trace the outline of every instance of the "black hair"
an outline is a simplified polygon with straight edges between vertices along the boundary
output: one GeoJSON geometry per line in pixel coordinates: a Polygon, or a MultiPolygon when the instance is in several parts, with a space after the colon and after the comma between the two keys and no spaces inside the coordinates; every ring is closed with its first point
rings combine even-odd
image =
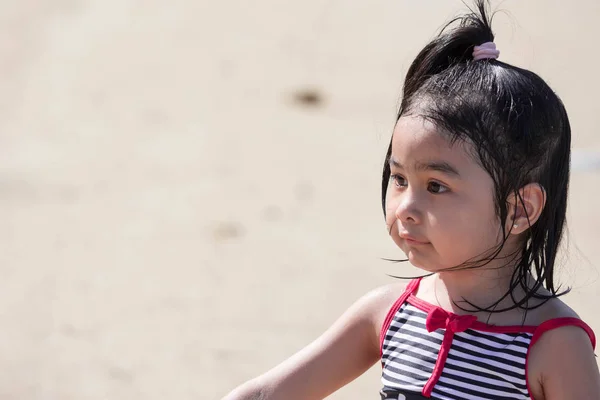
{"type": "MultiPolygon", "coordinates": [[[[482,308],[466,301],[479,311],[500,312],[516,308],[531,309],[567,292],[558,293],[554,281],[555,260],[566,223],[567,196],[569,180],[571,131],[567,113],[560,99],[546,83],[535,73],[494,59],[472,60],[473,47],[494,40],[487,0],[476,0],[474,10],[449,22],[434,39],[424,47],[414,60],[406,74],[401,102],[396,121],[405,116],[418,116],[432,123],[454,143],[458,141],[471,144],[472,155],[489,174],[494,183],[496,213],[501,223],[504,240],[480,260],[470,260],[455,268],[460,269],[481,267],[499,255],[508,237],[505,227],[509,212],[508,196],[516,196],[522,205],[519,189],[530,183],[537,183],[542,186],[546,196],[545,205],[538,220],[523,233],[523,248],[510,259],[517,262],[508,292],[490,307],[482,308]],[[497,308],[500,302],[510,295],[514,305],[501,309],[497,308]],[[515,289],[521,286],[525,295],[515,299],[515,289]]],[[[384,164],[382,183],[382,202],[384,215],[387,190],[390,178],[389,159],[392,147],[390,143],[384,164]]]]}

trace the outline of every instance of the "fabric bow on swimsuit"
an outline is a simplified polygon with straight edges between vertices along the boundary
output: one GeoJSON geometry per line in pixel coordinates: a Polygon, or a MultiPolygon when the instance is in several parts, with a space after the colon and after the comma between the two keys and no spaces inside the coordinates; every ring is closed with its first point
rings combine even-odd
{"type": "Polygon", "coordinates": [[[477,319],[477,317],[470,315],[461,316],[447,312],[441,308],[437,307],[429,311],[426,321],[426,329],[430,332],[440,329],[445,329],[454,332],[462,332],[469,328],[477,319]]]}

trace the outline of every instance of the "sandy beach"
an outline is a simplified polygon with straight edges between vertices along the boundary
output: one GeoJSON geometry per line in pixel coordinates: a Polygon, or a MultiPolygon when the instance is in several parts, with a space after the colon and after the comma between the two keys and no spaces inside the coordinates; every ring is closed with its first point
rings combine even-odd
{"type": "MultiPolygon", "coordinates": [[[[145,399],[219,399],[234,386],[269,369],[317,337],[356,299],[372,288],[394,281],[386,274],[411,274],[410,267],[380,260],[402,256],[386,234],[380,202],[380,168],[393,125],[404,74],[415,55],[446,21],[465,8],[460,1],[314,1],[290,2],[110,0],[2,1],[0,53],[0,219],[2,223],[0,261],[0,399],[145,399]]],[[[561,96],[570,115],[573,133],[573,170],[570,202],[568,251],[562,255],[561,282],[573,289],[564,299],[599,333],[597,303],[600,289],[598,248],[600,217],[597,208],[600,183],[600,114],[596,97],[600,87],[596,76],[599,1],[505,1],[492,3],[510,12],[498,14],[494,23],[501,60],[538,72],[561,96]]],[[[379,398],[379,365],[330,398],[337,399],[379,398]]]]}

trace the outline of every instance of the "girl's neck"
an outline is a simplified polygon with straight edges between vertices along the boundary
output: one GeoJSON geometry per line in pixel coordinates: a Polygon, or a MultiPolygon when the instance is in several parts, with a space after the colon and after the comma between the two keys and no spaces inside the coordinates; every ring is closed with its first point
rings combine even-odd
{"type": "MultiPolygon", "coordinates": [[[[512,268],[506,267],[504,268],[488,269],[480,268],[456,271],[438,272],[428,279],[430,294],[434,296],[437,303],[441,307],[459,314],[469,313],[460,309],[473,310],[473,307],[467,301],[480,308],[488,308],[506,295],[510,287],[512,268]]],[[[502,309],[514,305],[510,294],[500,301],[495,308],[502,309]]],[[[521,293],[514,293],[518,299],[521,293]]]]}
{"type": "Polygon", "coordinates": [[[470,269],[441,271],[436,273],[429,279],[431,292],[437,302],[441,307],[459,314],[468,313],[463,309],[472,310],[477,308],[499,310],[512,307],[514,303],[513,298],[522,299],[525,293],[519,284],[512,292],[513,296],[509,294],[512,277],[519,260],[515,255],[520,252],[518,242],[510,239],[506,244],[501,254],[495,259],[484,265],[470,269]]]}

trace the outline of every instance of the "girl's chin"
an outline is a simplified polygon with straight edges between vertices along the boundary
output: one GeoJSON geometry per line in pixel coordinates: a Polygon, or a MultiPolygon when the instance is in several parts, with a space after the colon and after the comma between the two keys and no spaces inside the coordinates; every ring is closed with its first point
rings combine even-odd
{"type": "Polygon", "coordinates": [[[407,258],[411,265],[422,270],[426,272],[434,273],[442,271],[446,268],[439,264],[428,258],[416,251],[410,250],[405,251],[407,258]]]}

